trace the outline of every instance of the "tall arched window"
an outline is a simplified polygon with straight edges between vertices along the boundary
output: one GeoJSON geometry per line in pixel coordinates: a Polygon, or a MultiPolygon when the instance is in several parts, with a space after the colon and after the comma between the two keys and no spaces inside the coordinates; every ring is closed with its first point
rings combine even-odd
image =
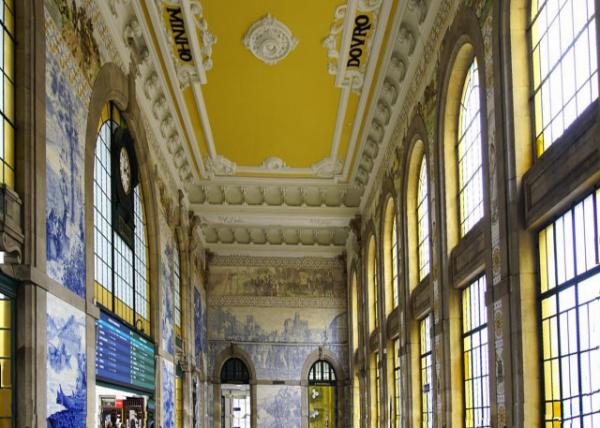
{"type": "Polygon", "coordinates": [[[539,255],[540,285],[538,294],[541,326],[541,346],[544,422],[546,426],[566,427],[571,426],[591,427],[600,424],[600,334],[600,188],[588,196],[539,232],[539,255]]]}
{"type": "Polygon", "coordinates": [[[460,226],[460,237],[464,236],[483,216],[484,211],[483,202],[482,138],[481,129],[480,93],[478,64],[475,58],[468,70],[464,83],[459,111],[457,157],[458,165],[458,187],[460,208],[459,214],[460,226]]]}
{"type": "Polygon", "coordinates": [[[369,332],[373,331],[377,328],[378,322],[378,271],[375,238],[372,236],[369,242],[368,251],[368,266],[367,273],[369,285],[368,295],[369,299],[369,332]]]}
{"type": "Polygon", "coordinates": [[[143,204],[133,143],[120,112],[111,102],[105,106],[99,123],[95,154],[94,179],[94,285],[96,302],[104,309],[113,313],[128,324],[146,335],[150,335],[150,303],[148,259],[148,249],[143,204]]]}
{"type": "Polygon", "coordinates": [[[536,147],[538,156],[560,137],[563,133],[586,108],[598,98],[598,85],[597,66],[598,54],[595,16],[596,16],[594,0],[567,0],[563,1],[545,0],[532,0],[530,15],[531,56],[532,62],[534,121],[536,147]]]}
{"type": "Polygon", "coordinates": [[[0,23],[2,30],[3,40],[2,47],[4,52],[0,52],[0,58],[1,74],[3,78],[0,83],[1,95],[0,111],[2,126],[0,130],[0,182],[10,188],[14,187],[15,162],[14,151],[15,126],[14,107],[14,50],[15,46],[14,25],[14,15],[13,2],[3,2],[0,6],[2,13],[0,13],[0,23]]]}
{"type": "Polygon", "coordinates": [[[384,219],[384,270],[386,287],[385,288],[385,300],[386,316],[399,304],[398,265],[398,250],[396,204],[391,196],[386,203],[384,219]]]}
{"type": "Polygon", "coordinates": [[[174,295],[175,329],[176,335],[179,340],[183,339],[182,338],[182,318],[181,295],[181,285],[180,262],[180,258],[179,247],[176,241],[174,248],[174,261],[173,259],[174,267],[173,271],[174,279],[174,295]]]}
{"type": "Polygon", "coordinates": [[[424,154],[419,169],[419,175],[417,193],[417,214],[418,248],[419,280],[421,281],[429,274],[430,268],[430,253],[429,230],[429,221],[428,180],[426,156],[424,154]]]}
{"type": "Polygon", "coordinates": [[[308,382],[309,386],[309,428],[315,428],[328,427],[335,428],[337,416],[336,376],[333,368],[330,363],[324,360],[319,360],[314,363],[309,372],[308,382]]]}

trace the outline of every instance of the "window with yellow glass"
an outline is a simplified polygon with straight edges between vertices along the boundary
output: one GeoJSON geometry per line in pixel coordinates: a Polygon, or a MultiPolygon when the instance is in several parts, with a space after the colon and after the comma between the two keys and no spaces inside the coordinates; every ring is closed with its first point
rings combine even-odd
{"type": "Polygon", "coordinates": [[[112,210],[113,210],[112,180],[118,180],[111,173],[111,148],[115,129],[127,126],[121,114],[121,112],[110,102],[104,107],[99,124],[96,144],[93,189],[94,193],[94,277],[95,298],[98,304],[144,334],[150,335],[150,301],[148,251],[145,219],[141,189],[139,184],[133,188],[133,216],[134,224],[133,245],[128,245],[117,232],[112,210]]]}
{"type": "Polygon", "coordinates": [[[588,196],[539,232],[539,257],[540,279],[539,298],[541,337],[543,419],[546,427],[600,426],[600,215],[600,188],[588,196]]]}
{"type": "Polygon", "coordinates": [[[0,87],[2,102],[0,106],[1,122],[2,128],[0,131],[0,183],[3,183],[10,188],[14,188],[15,161],[14,150],[15,129],[14,104],[14,89],[15,85],[14,78],[14,51],[15,47],[14,24],[14,9],[12,0],[6,0],[0,3],[0,24],[2,28],[2,33],[3,39],[2,44],[3,50],[0,54],[0,63],[2,79],[0,83],[0,87]]]}

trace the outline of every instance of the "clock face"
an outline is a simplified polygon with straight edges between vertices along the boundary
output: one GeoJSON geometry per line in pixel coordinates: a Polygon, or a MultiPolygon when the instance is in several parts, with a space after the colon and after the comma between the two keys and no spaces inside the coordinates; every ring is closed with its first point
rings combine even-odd
{"type": "Polygon", "coordinates": [[[130,190],[131,182],[131,167],[127,150],[123,146],[120,151],[119,159],[120,165],[120,177],[122,186],[125,194],[129,194],[130,190]]]}

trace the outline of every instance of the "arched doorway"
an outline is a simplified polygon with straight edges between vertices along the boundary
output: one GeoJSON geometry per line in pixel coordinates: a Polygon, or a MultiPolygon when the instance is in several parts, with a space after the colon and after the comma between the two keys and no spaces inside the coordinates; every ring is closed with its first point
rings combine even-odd
{"type": "Polygon", "coordinates": [[[318,360],[312,366],[309,372],[308,383],[309,419],[308,424],[309,428],[335,428],[337,416],[337,404],[336,387],[337,383],[335,371],[331,364],[325,360],[318,360]]]}
{"type": "Polygon", "coordinates": [[[227,360],[223,366],[220,373],[221,393],[221,427],[226,428],[251,428],[252,412],[251,394],[250,383],[250,373],[245,363],[241,359],[233,357],[227,360]]]}

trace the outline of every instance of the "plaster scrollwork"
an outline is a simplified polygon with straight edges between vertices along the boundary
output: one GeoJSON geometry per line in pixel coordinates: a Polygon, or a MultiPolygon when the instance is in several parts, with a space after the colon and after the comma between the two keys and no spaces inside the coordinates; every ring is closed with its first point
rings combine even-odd
{"type": "Polygon", "coordinates": [[[319,177],[326,178],[331,178],[341,173],[343,168],[342,162],[338,159],[328,157],[312,165],[311,168],[315,174],[319,177]]]}
{"type": "Polygon", "coordinates": [[[244,45],[252,52],[255,57],[267,64],[272,65],[277,63],[283,59],[297,46],[298,42],[286,25],[269,15],[254,23],[247,32],[243,40],[244,45]]]}
{"type": "Polygon", "coordinates": [[[134,40],[142,36],[142,29],[137,18],[136,17],[132,17],[127,24],[124,29],[123,34],[123,40],[128,47],[132,42],[134,40]]]}
{"type": "Polygon", "coordinates": [[[218,156],[207,158],[207,168],[210,174],[215,175],[225,175],[227,176],[234,175],[236,171],[237,165],[233,162],[220,155],[216,155],[218,156]]]}
{"type": "Polygon", "coordinates": [[[190,64],[184,64],[176,63],[176,72],[179,83],[181,90],[192,84],[201,81],[196,67],[190,64]]]}
{"type": "Polygon", "coordinates": [[[334,75],[337,73],[337,65],[339,58],[339,50],[337,46],[338,35],[342,32],[347,11],[347,5],[344,4],[337,7],[334,14],[334,21],[330,27],[330,34],[323,40],[322,45],[327,49],[328,61],[328,70],[329,74],[334,75]]]}
{"type": "Polygon", "coordinates": [[[366,12],[373,11],[379,8],[384,0],[359,0],[358,3],[358,10],[366,12]]]}
{"type": "Polygon", "coordinates": [[[417,13],[418,19],[419,24],[422,24],[427,14],[427,5],[425,0],[408,0],[408,9],[417,13]]]}
{"type": "Polygon", "coordinates": [[[280,158],[276,157],[269,157],[262,162],[261,166],[266,169],[270,171],[275,171],[282,170],[287,168],[287,164],[280,158]]]}
{"type": "MultiPolygon", "coordinates": [[[[328,73],[337,76],[340,58],[340,48],[338,45],[340,34],[343,30],[347,12],[347,5],[344,4],[337,7],[334,14],[334,20],[330,27],[330,34],[322,41],[322,46],[327,49],[328,65],[328,73]]],[[[350,88],[356,92],[359,92],[363,85],[364,81],[364,73],[360,70],[346,70],[342,84],[342,86],[350,88]]]]}
{"type": "Polygon", "coordinates": [[[190,4],[190,9],[196,26],[201,34],[201,45],[200,50],[202,57],[202,65],[205,71],[211,70],[213,66],[212,57],[212,47],[217,41],[217,37],[208,30],[208,23],[204,17],[202,5],[199,1],[193,0],[190,4]]]}

